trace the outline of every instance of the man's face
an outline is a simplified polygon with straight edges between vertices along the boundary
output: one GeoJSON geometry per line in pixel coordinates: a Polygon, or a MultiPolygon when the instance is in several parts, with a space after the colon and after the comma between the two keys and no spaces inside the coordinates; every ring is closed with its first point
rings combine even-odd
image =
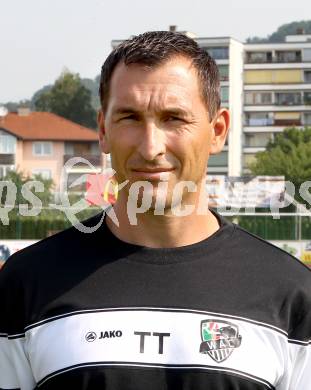
{"type": "MultiPolygon", "coordinates": [[[[184,57],[177,57],[161,65],[151,69],[139,64],[134,64],[127,66],[122,63],[118,65],[113,73],[110,85],[109,99],[106,112],[99,115],[100,137],[102,148],[105,153],[111,153],[112,166],[116,171],[116,178],[119,183],[129,179],[129,185],[137,181],[146,181],[153,184],[153,190],[151,194],[154,206],[155,196],[168,207],[171,205],[173,189],[179,181],[191,181],[198,185],[205,176],[208,158],[211,153],[216,153],[220,151],[225,140],[228,126],[228,114],[224,109],[211,121],[208,114],[208,109],[202,99],[197,73],[190,60],[184,57]],[[163,172],[168,178],[168,189],[166,194],[158,186],[163,172]]],[[[194,197],[197,195],[189,192],[187,196],[194,197]]],[[[127,189],[123,189],[120,194],[126,194],[127,189]]]]}

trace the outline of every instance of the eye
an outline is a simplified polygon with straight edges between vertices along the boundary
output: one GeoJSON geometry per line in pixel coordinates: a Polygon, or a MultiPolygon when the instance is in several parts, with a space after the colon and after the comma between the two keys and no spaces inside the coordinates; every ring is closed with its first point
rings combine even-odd
{"type": "Polygon", "coordinates": [[[180,117],[176,116],[170,116],[166,118],[166,121],[170,122],[175,121],[179,121],[184,122],[184,119],[180,117]]]}
{"type": "Polygon", "coordinates": [[[119,121],[130,120],[139,120],[139,117],[137,115],[133,114],[129,114],[129,115],[124,116],[120,118],[119,117],[119,121]]]}

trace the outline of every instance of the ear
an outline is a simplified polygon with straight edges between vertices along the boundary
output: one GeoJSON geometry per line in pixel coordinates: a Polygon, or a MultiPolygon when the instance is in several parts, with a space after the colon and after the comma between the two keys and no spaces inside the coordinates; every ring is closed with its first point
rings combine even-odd
{"type": "Polygon", "coordinates": [[[215,117],[212,122],[212,136],[211,143],[210,154],[215,154],[220,153],[225,143],[228,133],[230,125],[230,114],[228,109],[223,108],[218,111],[215,117]]]}
{"type": "Polygon", "coordinates": [[[99,132],[99,142],[101,149],[103,153],[108,154],[110,153],[109,143],[107,137],[105,125],[105,120],[103,112],[101,108],[98,112],[97,116],[97,120],[99,132]]]}

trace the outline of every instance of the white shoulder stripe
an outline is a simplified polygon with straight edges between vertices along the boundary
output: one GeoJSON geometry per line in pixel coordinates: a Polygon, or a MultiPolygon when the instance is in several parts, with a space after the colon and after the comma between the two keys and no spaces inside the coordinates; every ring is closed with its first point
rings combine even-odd
{"type": "Polygon", "coordinates": [[[25,333],[13,334],[12,335],[7,333],[0,333],[0,337],[4,338],[13,339],[17,338],[21,338],[25,337],[25,333]]]}
{"type": "Polygon", "coordinates": [[[171,312],[192,313],[209,315],[215,316],[223,318],[228,318],[263,326],[274,330],[288,337],[288,333],[282,329],[273,325],[263,322],[254,320],[246,317],[238,316],[231,315],[218,312],[214,312],[199,310],[179,308],[170,308],[148,307],[113,307],[111,308],[93,309],[79,310],[66,313],[59,315],[53,316],[29,325],[25,327],[25,331],[41,325],[47,322],[53,321],[58,319],[81,314],[88,313],[104,312],[123,311],[150,311],[171,312]]]}
{"type": "Polygon", "coordinates": [[[294,339],[288,339],[288,342],[291,343],[300,345],[305,346],[307,346],[311,344],[311,340],[307,341],[301,341],[294,339]]]}

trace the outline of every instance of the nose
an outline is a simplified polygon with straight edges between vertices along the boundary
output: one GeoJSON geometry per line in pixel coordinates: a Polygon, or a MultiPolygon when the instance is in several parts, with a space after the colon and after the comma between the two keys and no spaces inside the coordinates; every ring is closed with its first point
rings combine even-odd
{"type": "Polygon", "coordinates": [[[165,136],[164,131],[160,129],[153,123],[148,123],[144,126],[144,130],[141,135],[141,140],[138,147],[138,151],[143,158],[147,161],[152,161],[156,159],[156,157],[163,155],[166,151],[165,140],[165,136]]]}

